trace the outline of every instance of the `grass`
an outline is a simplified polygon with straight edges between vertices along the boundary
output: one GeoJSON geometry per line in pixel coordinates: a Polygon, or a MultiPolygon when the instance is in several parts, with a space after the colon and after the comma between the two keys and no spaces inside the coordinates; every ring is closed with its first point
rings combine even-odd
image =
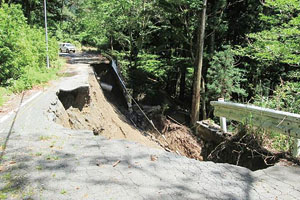
{"type": "Polygon", "coordinates": [[[46,160],[59,160],[59,157],[55,155],[47,155],[46,158],[46,160]]]}
{"type": "Polygon", "coordinates": [[[0,200],[9,199],[31,199],[33,198],[29,198],[34,194],[34,189],[23,184],[24,179],[25,178],[17,174],[13,175],[10,173],[5,173],[7,174],[3,174],[0,181],[1,181],[6,184],[5,185],[5,186],[1,188],[0,193],[0,200]]]}
{"type": "Polygon", "coordinates": [[[66,190],[62,189],[60,193],[62,194],[66,194],[68,192],[66,190]]]}
{"type": "Polygon", "coordinates": [[[0,89],[0,105],[1,107],[4,103],[4,98],[3,98],[5,93],[4,92],[1,87],[0,89]]]}
{"type": "Polygon", "coordinates": [[[41,141],[46,141],[51,139],[51,136],[40,136],[39,139],[41,141]]]}
{"type": "Polygon", "coordinates": [[[0,87],[0,106],[2,106],[5,102],[6,100],[7,102],[8,96],[10,93],[11,95],[11,91],[6,88],[2,87],[0,87]]]}
{"type": "Polygon", "coordinates": [[[18,80],[14,80],[9,88],[12,92],[17,92],[17,93],[25,90],[30,89],[34,86],[38,85],[42,85],[51,80],[53,80],[57,78],[57,72],[61,69],[59,68],[49,68],[51,69],[46,69],[39,71],[35,69],[28,69],[18,80]]]}
{"type": "Polygon", "coordinates": [[[34,155],[37,156],[41,156],[43,154],[40,152],[38,152],[34,155]]]}
{"type": "Polygon", "coordinates": [[[7,195],[8,194],[4,194],[6,193],[0,191],[0,200],[6,200],[8,198],[7,195]]]}
{"type": "Polygon", "coordinates": [[[11,173],[5,173],[7,174],[3,175],[3,177],[2,177],[5,181],[9,181],[12,180],[12,176],[11,173]]]}
{"type": "Polygon", "coordinates": [[[13,93],[19,93],[25,90],[31,89],[34,86],[40,85],[44,85],[46,83],[51,80],[54,80],[58,78],[58,73],[66,63],[65,59],[59,58],[58,60],[53,62],[51,66],[54,66],[49,69],[45,69],[39,70],[33,68],[29,68],[20,78],[16,80],[12,80],[10,83],[10,86],[6,87],[1,87],[1,84],[0,87],[0,106],[1,106],[9,99],[9,95],[13,93]]]}
{"type": "Polygon", "coordinates": [[[273,152],[290,152],[292,151],[293,143],[293,138],[283,134],[272,131],[264,130],[264,129],[251,126],[250,126],[246,128],[248,134],[254,134],[259,141],[260,141],[262,146],[269,150],[273,152]]]}
{"type": "Polygon", "coordinates": [[[6,182],[5,186],[0,191],[0,200],[3,200],[8,198],[7,193],[10,192],[9,187],[10,189],[12,177],[11,173],[8,173],[4,174],[1,178],[2,180],[0,181],[6,182]]]}
{"type": "Polygon", "coordinates": [[[263,134],[263,139],[265,146],[267,146],[274,150],[281,152],[282,151],[286,152],[288,151],[292,151],[293,141],[293,140],[291,137],[278,133],[270,131],[263,131],[262,136],[263,134]]]}

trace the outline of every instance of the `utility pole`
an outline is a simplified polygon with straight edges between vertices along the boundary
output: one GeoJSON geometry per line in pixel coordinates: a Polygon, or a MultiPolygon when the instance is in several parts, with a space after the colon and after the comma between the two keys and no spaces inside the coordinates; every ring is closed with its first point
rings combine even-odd
{"type": "Polygon", "coordinates": [[[45,33],[46,47],[47,67],[48,68],[50,67],[49,62],[48,47],[48,37],[47,22],[47,11],[46,4],[46,0],[44,0],[44,7],[45,23],[45,33]]]}
{"type": "Polygon", "coordinates": [[[202,73],[203,59],[204,40],[205,32],[206,18],[206,14],[207,0],[203,0],[202,16],[198,32],[198,39],[199,37],[198,46],[198,51],[199,53],[197,57],[197,66],[195,66],[194,76],[193,91],[192,101],[191,116],[191,125],[194,126],[199,119],[200,100],[201,82],[202,73]]]}

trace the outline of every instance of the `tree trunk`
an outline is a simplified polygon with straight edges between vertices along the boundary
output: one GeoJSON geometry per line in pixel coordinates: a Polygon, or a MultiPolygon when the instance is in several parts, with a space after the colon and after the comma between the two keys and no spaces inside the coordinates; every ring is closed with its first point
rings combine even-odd
{"type": "Polygon", "coordinates": [[[186,74],[187,68],[185,64],[184,66],[182,66],[180,70],[181,70],[181,74],[180,85],[180,90],[179,99],[182,101],[184,101],[185,97],[186,80],[186,74]]]}
{"type": "Polygon", "coordinates": [[[113,36],[110,36],[110,48],[112,52],[114,50],[113,45],[113,36]]]}
{"type": "Polygon", "coordinates": [[[197,64],[195,67],[194,74],[193,93],[192,101],[191,116],[191,125],[194,126],[199,118],[200,99],[201,83],[201,77],[203,62],[203,58],[204,40],[205,30],[206,18],[206,14],[207,0],[203,0],[203,5],[201,21],[198,32],[198,36],[199,40],[198,44],[199,50],[197,60],[197,64]]]}
{"type": "Polygon", "coordinates": [[[64,12],[63,14],[64,6],[64,0],[62,0],[61,12],[60,15],[61,13],[60,20],[60,29],[62,29],[63,17],[64,12]]]}
{"type": "Polygon", "coordinates": [[[30,24],[31,20],[31,16],[30,14],[31,10],[29,9],[31,9],[30,2],[28,0],[24,0],[23,2],[22,0],[23,11],[24,9],[24,15],[27,19],[28,24],[30,24]]]}
{"type": "Polygon", "coordinates": [[[211,28],[210,39],[209,44],[209,48],[210,58],[211,58],[215,50],[215,38],[216,34],[215,34],[217,26],[218,19],[217,15],[218,5],[218,1],[213,1],[211,2],[210,3],[211,11],[210,15],[213,16],[210,18],[211,28]]]}
{"type": "Polygon", "coordinates": [[[213,28],[210,38],[210,55],[212,56],[214,52],[215,48],[215,28],[213,28]]]}
{"type": "Polygon", "coordinates": [[[201,106],[202,114],[202,120],[206,120],[207,118],[206,104],[206,100],[205,87],[205,82],[203,77],[202,80],[202,96],[201,94],[202,102],[202,108],[201,106]]]}
{"type": "Polygon", "coordinates": [[[180,68],[182,67],[178,67],[177,70],[178,70],[177,73],[177,77],[175,89],[175,94],[176,98],[180,96],[181,87],[180,89],[181,84],[180,86],[182,75],[182,70],[180,68]]]}

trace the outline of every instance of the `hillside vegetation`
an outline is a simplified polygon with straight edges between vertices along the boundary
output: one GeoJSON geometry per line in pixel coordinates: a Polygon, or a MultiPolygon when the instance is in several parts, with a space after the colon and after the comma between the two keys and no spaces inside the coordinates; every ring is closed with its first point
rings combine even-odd
{"type": "MultiPolygon", "coordinates": [[[[0,106],[4,101],[3,97],[10,91],[15,92],[19,92],[25,89],[29,89],[34,85],[42,83],[54,78],[56,69],[52,68],[50,69],[46,69],[46,48],[44,30],[41,28],[34,26],[27,25],[27,20],[24,16],[20,5],[10,4],[12,5],[4,4],[0,8],[0,88],[0,106]]],[[[50,37],[49,44],[49,55],[52,65],[55,66],[58,59],[58,51],[57,42],[54,37],[50,37]]]]}

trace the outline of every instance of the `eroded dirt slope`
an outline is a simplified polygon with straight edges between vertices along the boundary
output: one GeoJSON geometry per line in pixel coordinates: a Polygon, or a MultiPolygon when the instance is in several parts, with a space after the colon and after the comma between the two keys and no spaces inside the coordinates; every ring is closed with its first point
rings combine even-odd
{"type": "Polygon", "coordinates": [[[164,116],[160,115],[161,116],[156,116],[154,122],[155,123],[157,127],[163,135],[160,135],[156,134],[159,141],[166,146],[171,150],[187,157],[202,161],[203,159],[202,154],[201,156],[202,150],[202,145],[203,147],[202,141],[197,139],[189,128],[185,126],[177,124],[169,120],[164,116]]]}
{"type": "Polygon", "coordinates": [[[199,160],[203,160],[201,153],[202,151],[202,143],[195,137],[190,129],[182,125],[177,124],[167,119],[161,114],[161,108],[152,110],[155,107],[141,105],[144,111],[153,122],[159,131],[155,131],[151,125],[141,113],[139,109],[134,108],[132,113],[127,112],[124,106],[124,98],[122,90],[118,89],[118,81],[114,77],[110,69],[108,64],[93,66],[87,70],[90,70],[89,79],[89,86],[81,87],[71,90],[66,91],[62,90],[57,94],[59,107],[56,112],[57,117],[56,122],[68,128],[79,130],[84,129],[92,130],[95,135],[101,135],[113,139],[124,139],[137,142],[150,147],[154,147],[163,148],[168,151],[172,151],[187,157],[199,160]],[[100,81],[113,85],[114,89],[110,92],[104,92],[100,86],[100,81]],[[127,119],[124,114],[128,117],[127,119]]]}
{"type": "Polygon", "coordinates": [[[132,126],[130,124],[125,117],[125,116],[120,113],[116,107],[115,107],[107,101],[93,73],[89,74],[89,80],[90,88],[80,88],[75,91],[62,92],[62,91],[58,94],[60,101],[63,105],[64,109],[60,109],[57,113],[57,122],[61,124],[66,127],[73,129],[85,129],[92,130],[96,136],[99,134],[111,139],[125,139],[137,142],[150,147],[160,148],[160,146],[155,142],[148,137],[144,136],[139,130],[132,126]]]}

